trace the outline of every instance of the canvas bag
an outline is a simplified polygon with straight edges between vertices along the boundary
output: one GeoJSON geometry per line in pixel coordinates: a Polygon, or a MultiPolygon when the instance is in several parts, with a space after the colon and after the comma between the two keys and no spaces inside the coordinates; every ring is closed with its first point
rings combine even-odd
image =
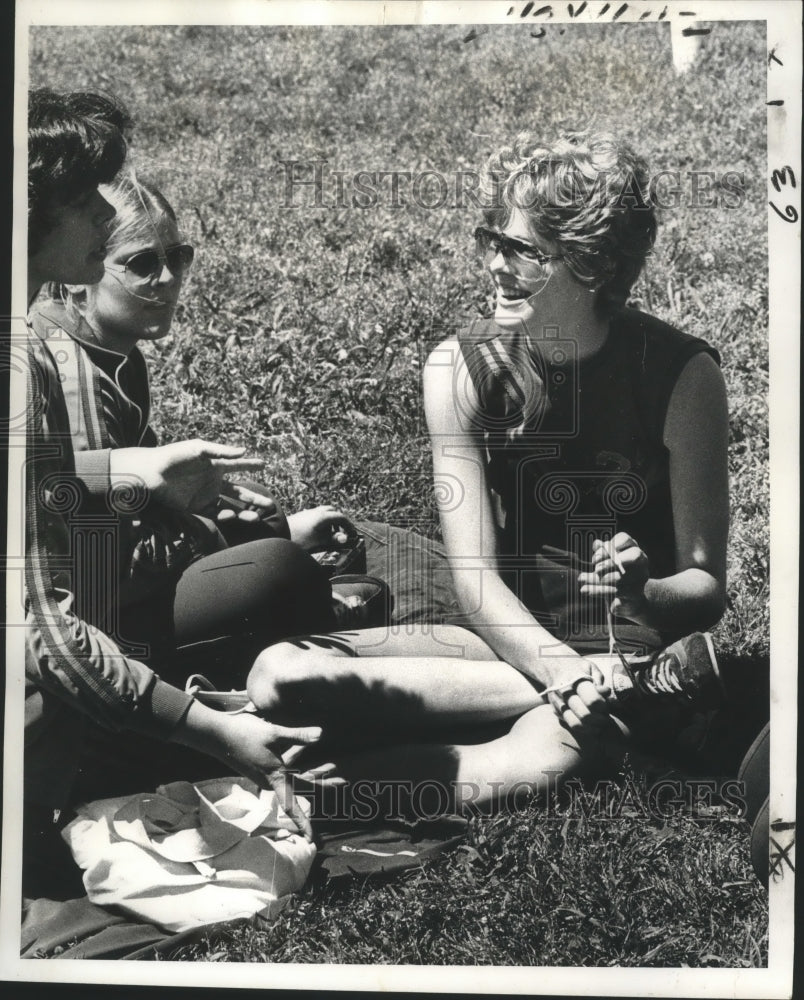
{"type": "Polygon", "coordinates": [[[160,787],[153,793],[101,800],[80,806],[77,817],[61,832],[83,872],[88,899],[99,906],[112,906],[127,914],[175,932],[227,920],[255,916],[270,920],[280,912],[291,895],[303,887],[315,856],[315,847],[303,838],[278,804],[275,792],[263,790],[246,778],[230,777],[192,783],[176,782],[160,787]]]}

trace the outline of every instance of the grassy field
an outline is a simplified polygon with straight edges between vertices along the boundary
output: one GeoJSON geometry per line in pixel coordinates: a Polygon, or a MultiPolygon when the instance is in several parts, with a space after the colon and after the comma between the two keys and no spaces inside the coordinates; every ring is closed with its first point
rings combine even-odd
{"type": "MultiPolygon", "coordinates": [[[[488,304],[490,289],[472,253],[470,237],[478,212],[454,197],[457,171],[476,171],[490,150],[517,131],[557,119],[609,120],[647,156],[654,170],[680,171],[679,204],[664,211],[656,253],[633,293],[644,308],[717,346],[729,389],[732,520],[729,556],[729,608],[715,635],[725,663],[748,691],[743,704],[719,724],[720,767],[730,767],[767,710],[768,629],[767,244],[765,181],[765,38],[762,24],[717,24],[698,72],[681,80],[672,73],[667,25],[550,26],[540,39],[520,24],[494,28],[467,42],[467,28],[210,28],[37,29],[31,37],[31,85],[109,90],[125,99],[137,121],[132,155],[139,169],[161,182],[199,254],[171,337],[150,348],[156,425],[166,438],[200,436],[242,443],[266,460],[265,478],[291,508],[336,501],[354,514],[437,534],[420,391],[420,368],[429,348],[488,304]],[[450,197],[424,187],[395,206],[387,180],[374,204],[363,205],[352,180],[359,171],[436,171],[446,179],[450,197]],[[696,201],[691,174],[741,173],[745,195],[737,207],[711,179],[696,201]],[[302,180],[313,178],[312,161],[321,161],[321,204],[310,184],[287,191],[290,160],[302,180]]],[[[726,812],[703,820],[681,814],[665,824],[635,815],[599,825],[548,816],[535,804],[522,814],[476,821],[467,847],[391,885],[307,890],[269,933],[242,928],[184,954],[189,958],[289,961],[760,966],[766,961],[766,899],[749,871],[746,827],[726,812]]]]}

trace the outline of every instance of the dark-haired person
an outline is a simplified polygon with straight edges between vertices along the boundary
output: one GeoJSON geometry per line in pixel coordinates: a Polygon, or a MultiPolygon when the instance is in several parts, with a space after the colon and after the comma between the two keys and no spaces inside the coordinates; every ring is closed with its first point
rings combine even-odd
{"type": "MultiPolygon", "coordinates": [[[[183,745],[207,755],[264,786],[268,781],[301,828],[309,835],[309,823],[295,801],[287,774],[271,748],[279,738],[303,744],[319,737],[317,729],[286,730],[248,714],[228,715],[210,710],[164,682],[145,665],[122,654],[117,644],[77,608],[71,577],[71,518],[80,512],[83,496],[74,475],[73,451],[60,379],[58,345],[45,342],[29,329],[28,414],[26,481],[26,647],[25,790],[23,892],[25,896],[82,894],[81,884],[58,836],[53,816],[60,811],[63,822],[69,809],[87,717],[121,733],[127,730],[183,745]]],[[[98,184],[111,181],[124,162],[127,147],[121,130],[131,125],[122,107],[96,94],[59,94],[45,88],[31,92],[29,103],[29,299],[48,281],[94,283],[102,278],[109,222],[115,211],[98,191],[98,184]]],[[[196,490],[216,497],[224,470],[242,468],[240,448],[206,453],[200,447],[178,474],[185,486],[194,481],[196,490]]]]}
{"type": "MultiPolygon", "coordinates": [[[[351,575],[331,578],[309,553],[318,548],[336,548],[335,534],[357,534],[348,517],[331,504],[286,515],[263,490],[234,483],[225,486],[251,505],[236,518],[227,495],[213,520],[199,503],[150,503],[116,518],[118,575],[116,599],[121,638],[149,646],[148,665],[157,666],[161,677],[182,684],[189,674],[202,673],[220,688],[243,687],[248,666],[263,646],[289,635],[383,621],[385,588],[378,580],[351,575]]],[[[99,516],[105,512],[105,491],[111,479],[146,478],[150,469],[166,463],[165,456],[195,448],[194,441],[160,445],[150,423],[149,373],[137,343],[159,339],[169,334],[186,273],[195,251],[182,237],[175,211],[160,190],[128,167],[100,191],[116,210],[107,235],[104,272],[98,283],[52,283],[30,310],[29,321],[41,338],[58,340],[64,391],[79,481],[91,491],[104,490],[95,507],[99,516]]]]}
{"type": "Polygon", "coordinates": [[[253,700],[274,718],[327,725],[347,709],[338,691],[348,692],[354,711],[382,719],[399,744],[338,760],[339,771],[348,778],[438,780],[447,795],[440,805],[500,805],[521,788],[544,792],[558,779],[616,767],[628,745],[666,751],[692,710],[708,708],[721,698],[721,679],[708,632],[724,612],[728,515],[726,394],[717,354],[709,345],[625,304],[655,240],[656,219],[647,199],[647,163],[620,138],[602,131],[560,130],[550,137],[525,133],[490,157],[484,176],[484,222],[475,235],[497,294],[494,317],[469,326],[434,350],[424,371],[424,397],[444,539],[466,628],[436,626],[427,635],[382,637],[368,630],[344,644],[279,643],[260,654],[247,685],[253,700]]]}

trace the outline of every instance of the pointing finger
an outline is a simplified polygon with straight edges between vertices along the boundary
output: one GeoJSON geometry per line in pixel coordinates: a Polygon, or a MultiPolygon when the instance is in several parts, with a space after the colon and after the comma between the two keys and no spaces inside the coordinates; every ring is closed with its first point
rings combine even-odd
{"type": "Polygon", "coordinates": [[[209,455],[210,463],[213,468],[225,471],[258,471],[264,467],[264,460],[255,458],[243,458],[209,455]]]}
{"type": "Polygon", "coordinates": [[[243,456],[246,450],[245,447],[230,445],[202,440],[191,442],[195,447],[197,452],[201,457],[214,458],[237,458],[243,456]]]}
{"type": "Polygon", "coordinates": [[[294,743],[307,744],[311,744],[316,742],[321,738],[322,732],[321,727],[315,726],[291,728],[275,725],[274,728],[274,740],[282,738],[290,740],[294,743]]]}
{"type": "Polygon", "coordinates": [[[277,770],[268,775],[268,781],[276,795],[279,803],[287,815],[291,818],[308,841],[313,841],[312,828],[309,819],[299,805],[293,793],[289,777],[284,770],[277,770]]]}
{"type": "Polygon", "coordinates": [[[280,755],[282,760],[285,765],[289,765],[303,752],[305,748],[303,744],[294,744],[289,747],[280,755]]]}

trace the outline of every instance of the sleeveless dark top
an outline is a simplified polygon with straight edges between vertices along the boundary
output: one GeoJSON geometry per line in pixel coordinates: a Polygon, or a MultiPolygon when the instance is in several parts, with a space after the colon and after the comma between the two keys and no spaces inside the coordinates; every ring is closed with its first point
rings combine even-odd
{"type": "MultiPolygon", "coordinates": [[[[577,363],[574,343],[551,335],[528,347],[519,331],[504,330],[490,320],[477,322],[459,332],[460,349],[481,404],[474,430],[482,438],[488,480],[497,519],[500,569],[509,586],[553,635],[582,652],[607,649],[606,601],[579,594],[577,573],[590,568],[591,542],[626,530],[647,554],[653,579],[675,573],[675,548],[667,450],[662,439],[667,406],[681,370],[693,355],[706,351],[719,363],[719,354],[706,343],[638,310],[623,309],[612,318],[608,338],[598,354],[577,363]]],[[[616,623],[615,635],[627,648],[658,647],[675,638],[623,620],[616,623]]]]}

